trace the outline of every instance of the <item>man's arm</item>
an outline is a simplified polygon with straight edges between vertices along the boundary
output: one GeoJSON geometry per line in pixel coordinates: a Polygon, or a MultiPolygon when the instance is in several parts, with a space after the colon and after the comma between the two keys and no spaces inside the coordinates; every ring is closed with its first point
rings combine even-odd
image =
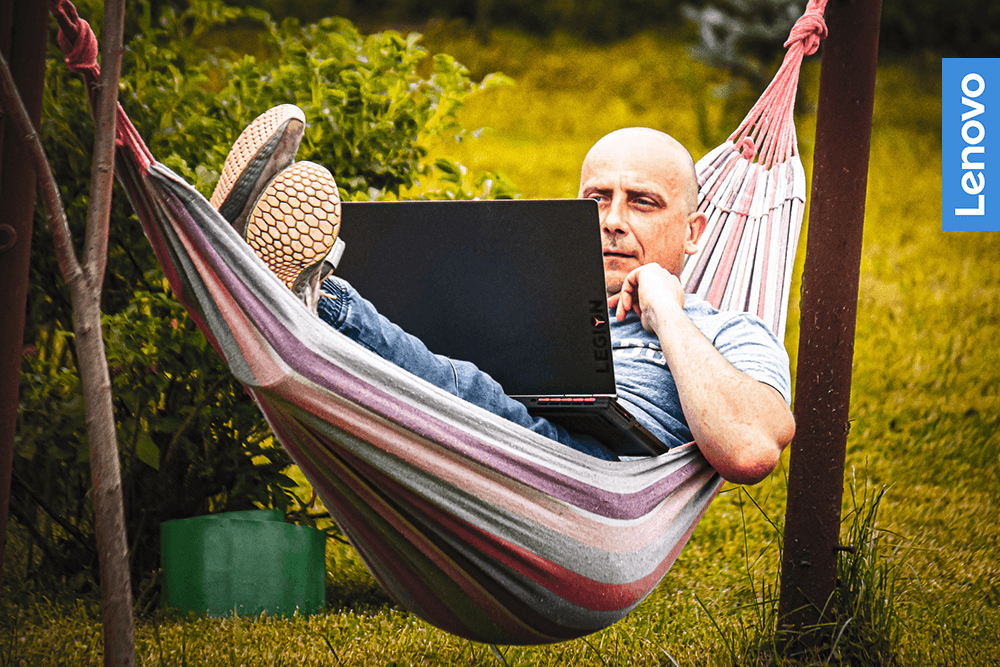
{"type": "Polygon", "coordinates": [[[728,481],[753,485],[766,477],[776,466],[782,450],[794,436],[794,419],[783,398],[775,389],[752,378],[733,367],[683,312],[684,294],[678,278],[656,264],[648,264],[632,271],[626,278],[621,292],[609,300],[609,307],[617,307],[616,316],[622,321],[630,310],[640,316],[644,329],[658,336],[664,356],[674,378],[685,417],[696,442],[709,463],[728,481]]]}

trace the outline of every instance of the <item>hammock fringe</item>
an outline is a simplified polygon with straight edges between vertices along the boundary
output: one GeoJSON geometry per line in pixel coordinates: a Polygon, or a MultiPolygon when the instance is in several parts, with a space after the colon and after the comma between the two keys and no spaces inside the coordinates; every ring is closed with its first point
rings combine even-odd
{"type": "Polygon", "coordinates": [[[747,312],[758,316],[770,327],[780,341],[784,338],[793,267],[805,208],[805,174],[798,151],[794,122],[794,105],[803,58],[815,52],[827,31],[823,17],[827,0],[810,0],[804,15],[796,22],[785,45],[788,50],[773,80],[728,140],[696,163],[699,187],[699,208],[709,219],[697,252],[688,258],[681,276],[686,291],[700,295],[718,309],[747,312]]]}

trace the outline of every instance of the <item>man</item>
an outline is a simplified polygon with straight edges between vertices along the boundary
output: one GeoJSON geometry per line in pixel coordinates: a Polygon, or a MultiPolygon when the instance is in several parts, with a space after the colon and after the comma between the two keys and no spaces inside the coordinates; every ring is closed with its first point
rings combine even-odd
{"type": "MultiPolygon", "coordinates": [[[[769,349],[767,338],[759,336],[765,325],[748,316],[718,313],[700,298],[685,295],[679,279],[686,255],[694,253],[707,221],[704,214],[697,211],[697,182],[692,157],[677,141],[665,134],[647,129],[628,129],[612,133],[599,140],[584,159],[579,196],[596,199],[599,205],[609,306],[616,309],[616,320],[623,324],[630,313],[655,341],[671,375],[687,426],[706,458],[727,481],[755,484],[769,474],[794,433],[794,423],[788,406],[786,380],[778,373],[780,365],[755,367],[755,361],[783,358],[783,350],[769,349]],[[750,328],[746,336],[738,334],[734,343],[742,350],[718,349],[721,329],[735,326],[750,328]],[[738,370],[722,354],[728,353],[758,379],[738,370]],[[704,335],[711,330],[715,345],[704,335]],[[784,398],[775,386],[786,391],[784,398]]],[[[619,395],[628,400],[630,379],[638,373],[627,355],[615,355],[616,372],[622,379],[619,395]]],[[[624,337],[627,331],[619,328],[612,337],[624,337]]],[[[633,334],[642,337],[636,326],[633,334]]]]}
{"type": "MultiPolygon", "coordinates": [[[[698,297],[685,295],[678,278],[686,255],[694,253],[707,220],[697,210],[697,186],[692,157],[676,140],[656,130],[632,128],[608,134],[589,151],[581,171],[580,197],[596,199],[599,206],[609,307],[613,309],[612,334],[619,398],[635,417],[670,447],[695,439],[708,461],[727,481],[755,484],[772,471],[795,430],[789,404],[788,358],[781,345],[758,319],[744,314],[720,313],[698,297]]],[[[267,112],[248,127],[235,143],[212,201],[286,283],[301,294],[322,278],[321,269],[339,223],[339,202],[332,176],[316,164],[291,162],[305,123],[300,109],[286,105],[267,112]]],[[[470,363],[433,355],[422,343],[386,320],[345,281],[333,277],[323,282],[316,312],[325,322],[373,352],[445,390],[549,438],[603,459],[617,458],[601,443],[529,414],[521,403],[507,397],[497,383],[470,363]]]]}

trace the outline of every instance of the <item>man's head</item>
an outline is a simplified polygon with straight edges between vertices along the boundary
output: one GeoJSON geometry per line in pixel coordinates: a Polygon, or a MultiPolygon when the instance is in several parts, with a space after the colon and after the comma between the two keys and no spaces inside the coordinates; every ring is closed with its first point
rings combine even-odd
{"type": "Polygon", "coordinates": [[[697,212],[697,182],[692,157],[683,146],[667,134],[647,128],[630,128],[613,132],[600,139],[590,150],[583,163],[579,197],[597,199],[599,205],[608,295],[617,294],[630,271],[647,263],[656,262],[675,275],[680,274],[686,255],[694,253],[706,223],[705,215],[697,212]]]}

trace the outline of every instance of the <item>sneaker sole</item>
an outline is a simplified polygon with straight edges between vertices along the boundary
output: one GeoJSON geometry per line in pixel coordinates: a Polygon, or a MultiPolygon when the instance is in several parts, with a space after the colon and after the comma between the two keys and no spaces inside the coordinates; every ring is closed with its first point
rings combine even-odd
{"type": "Polygon", "coordinates": [[[306,282],[321,270],[336,241],[340,225],[341,207],[339,191],[331,174],[326,168],[312,162],[299,162],[279,173],[267,186],[256,201],[246,225],[246,240],[256,253],[281,280],[295,293],[299,293],[306,282]]]}
{"type": "Polygon", "coordinates": [[[292,163],[304,133],[305,123],[304,113],[296,105],[286,104],[272,108],[258,117],[242,131],[228,155],[210,202],[233,227],[242,235],[252,206],[271,179],[278,173],[292,163]]]}

